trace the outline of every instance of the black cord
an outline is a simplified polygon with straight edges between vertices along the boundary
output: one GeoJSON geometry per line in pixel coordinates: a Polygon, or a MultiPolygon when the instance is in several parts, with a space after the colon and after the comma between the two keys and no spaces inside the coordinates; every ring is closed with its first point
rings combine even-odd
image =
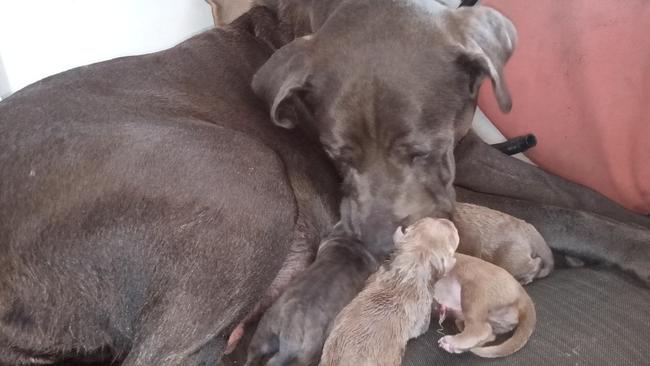
{"type": "Polygon", "coordinates": [[[474,6],[478,1],[479,0],[462,0],[459,6],[459,7],[470,6],[474,6]]]}
{"type": "Polygon", "coordinates": [[[534,134],[529,134],[527,135],[521,136],[510,139],[502,143],[497,144],[493,144],[492,146],[502,152],[508,155],[512,155],[524,152],[533,147],[537,145],[537,140],[534,134]]]}

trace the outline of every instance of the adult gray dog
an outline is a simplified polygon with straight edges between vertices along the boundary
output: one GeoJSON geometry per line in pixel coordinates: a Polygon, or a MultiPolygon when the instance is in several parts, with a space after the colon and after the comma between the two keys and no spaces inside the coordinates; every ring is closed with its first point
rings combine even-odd
{"type": "Polygon", "coordinates": [[[639,276],[648,276],[647,219],[630,213],[594,193],[506,157],[466,133],[475,107],[477,87],[483,77],[492,77],[503,109],[508,110],[509,102],[501,70],[514,42],[511,26],[499,13],[484,8],[453,10],[422,6],[425,1],[296,0],[254,8],[228,28],[206,32],[168,51],[106,62],[78,69],[38,82],[0,103],[0,352],[1,365],[43,364],[89,357],[120,361],[124,365],[209,365],[218,361],[228,332],[252,307],[277,272],[280,283],[310,262],[320,241],[338,219],[340,175],[343,179],[342,221],[367,242],[386,248],[394,226],[425,216],[447,216],[453,208],[454,148],[456,142],[457,183],[474,191],[511,197],[493,202],[490,195],[465,196],[532,220],[554,248],[618,265],[639,276]],[[594,237],[588,249],[571,238],[583,229],[594,237]],[[269,122],[268,109],[249,87],[257,70],[253,88],[270,106],[273,122],[295,130],[278,128],[269,122]],[[314,138],[320,139],[341,171],[339,176],[314,138]],[[636,263],[626,256],[634,250],[636,263]]]}

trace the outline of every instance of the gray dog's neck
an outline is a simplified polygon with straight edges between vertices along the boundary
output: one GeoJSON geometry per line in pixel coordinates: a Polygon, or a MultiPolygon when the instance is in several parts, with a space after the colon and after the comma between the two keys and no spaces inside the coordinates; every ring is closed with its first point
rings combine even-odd
{"type": "Polygon", "coordinates": [[[319,29],[329,16],[344,0],[256,0],[254,4],[267,7],[275,11],[280,22],[285,29],[291,39],[289,41],[315,32],[319,29]]]}

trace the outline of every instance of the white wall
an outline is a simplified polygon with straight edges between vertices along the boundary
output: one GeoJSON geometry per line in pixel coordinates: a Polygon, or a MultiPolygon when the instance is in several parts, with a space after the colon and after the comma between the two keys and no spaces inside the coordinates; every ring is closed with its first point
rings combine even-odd
{"type": "Polygon", "coordinates": [[[42,78],[74,67],[122,56],[146,53],[168,48],[199,32],[209,28],[213,24],[210,8],[204,0],[0,0],[0,98],[42,78]]]}
{"type": "MultiPolygon", "coordinates": [[[[210,8],[204,0],[0,0],[0,99],[29,84],[48,76],[74,67],[122,56],[146,53],[168,48],[199,32],[211,27],[213,23],[210,8]]],[[[474,128],[483,139],[491,143],[502,142],[504,138],[480,111],[475,115],[474,128]]],[[[457,4],[459,0],[443,0],[457,4]]]]}

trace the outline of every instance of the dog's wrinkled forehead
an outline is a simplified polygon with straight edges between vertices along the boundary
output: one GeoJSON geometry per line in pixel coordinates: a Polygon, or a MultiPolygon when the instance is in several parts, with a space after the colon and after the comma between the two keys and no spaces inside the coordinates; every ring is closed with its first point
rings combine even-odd
{"type": "Polygon", "coordinates": [[[442,61],[437,62],[438,55],[420,55],[420,60],[401,58],[394,54],[381,60],[370,60],[363,65],[359,62],[339,60],[329,63],[328,67],[323,67],[320,75],[314,75],[314,98],[318,103],[316,123],[324,143],[330,142],[336,145],[336,139],[350,140],[368,138],[374,141],[388,143],[399,138],[410,141],[433,130],[443,128],[451,128],[458,117],[458,112],[462,105],[470,101],[468,90],[469,76],[459,72],[451,63],[442,61]],[[433,61],[438,65],[434,67],[425,67],[433,61]],[[358,64],[345,68],[344,64],[358,64]]]}
{"type": "Polygon", "coordinates": [[[461,117],[459,111],[473,99],[470,88],[474,76],[464,70],[457,60],[458,49],[445,34],[445,25],[415,23],[408,27],[402,24],[395,25],[390,32],[382,28],[374,33],[367,29],[357,31],[365,37],[327,38],[320,34],[314,39],[313,68],[308,87],[312,94],[311,104],[318,115],[315,121],[326,146],[343,146],[342,140],[349,142],[360,139],[369,139],[380,144],[388,144],[399,139],[406,143],[415,143],[419,137],[431,138],[433,133],[440,130],[451,130],[461,117]],[[419,32],[414,32],[419,24],[423,29],[419,32]]]}

